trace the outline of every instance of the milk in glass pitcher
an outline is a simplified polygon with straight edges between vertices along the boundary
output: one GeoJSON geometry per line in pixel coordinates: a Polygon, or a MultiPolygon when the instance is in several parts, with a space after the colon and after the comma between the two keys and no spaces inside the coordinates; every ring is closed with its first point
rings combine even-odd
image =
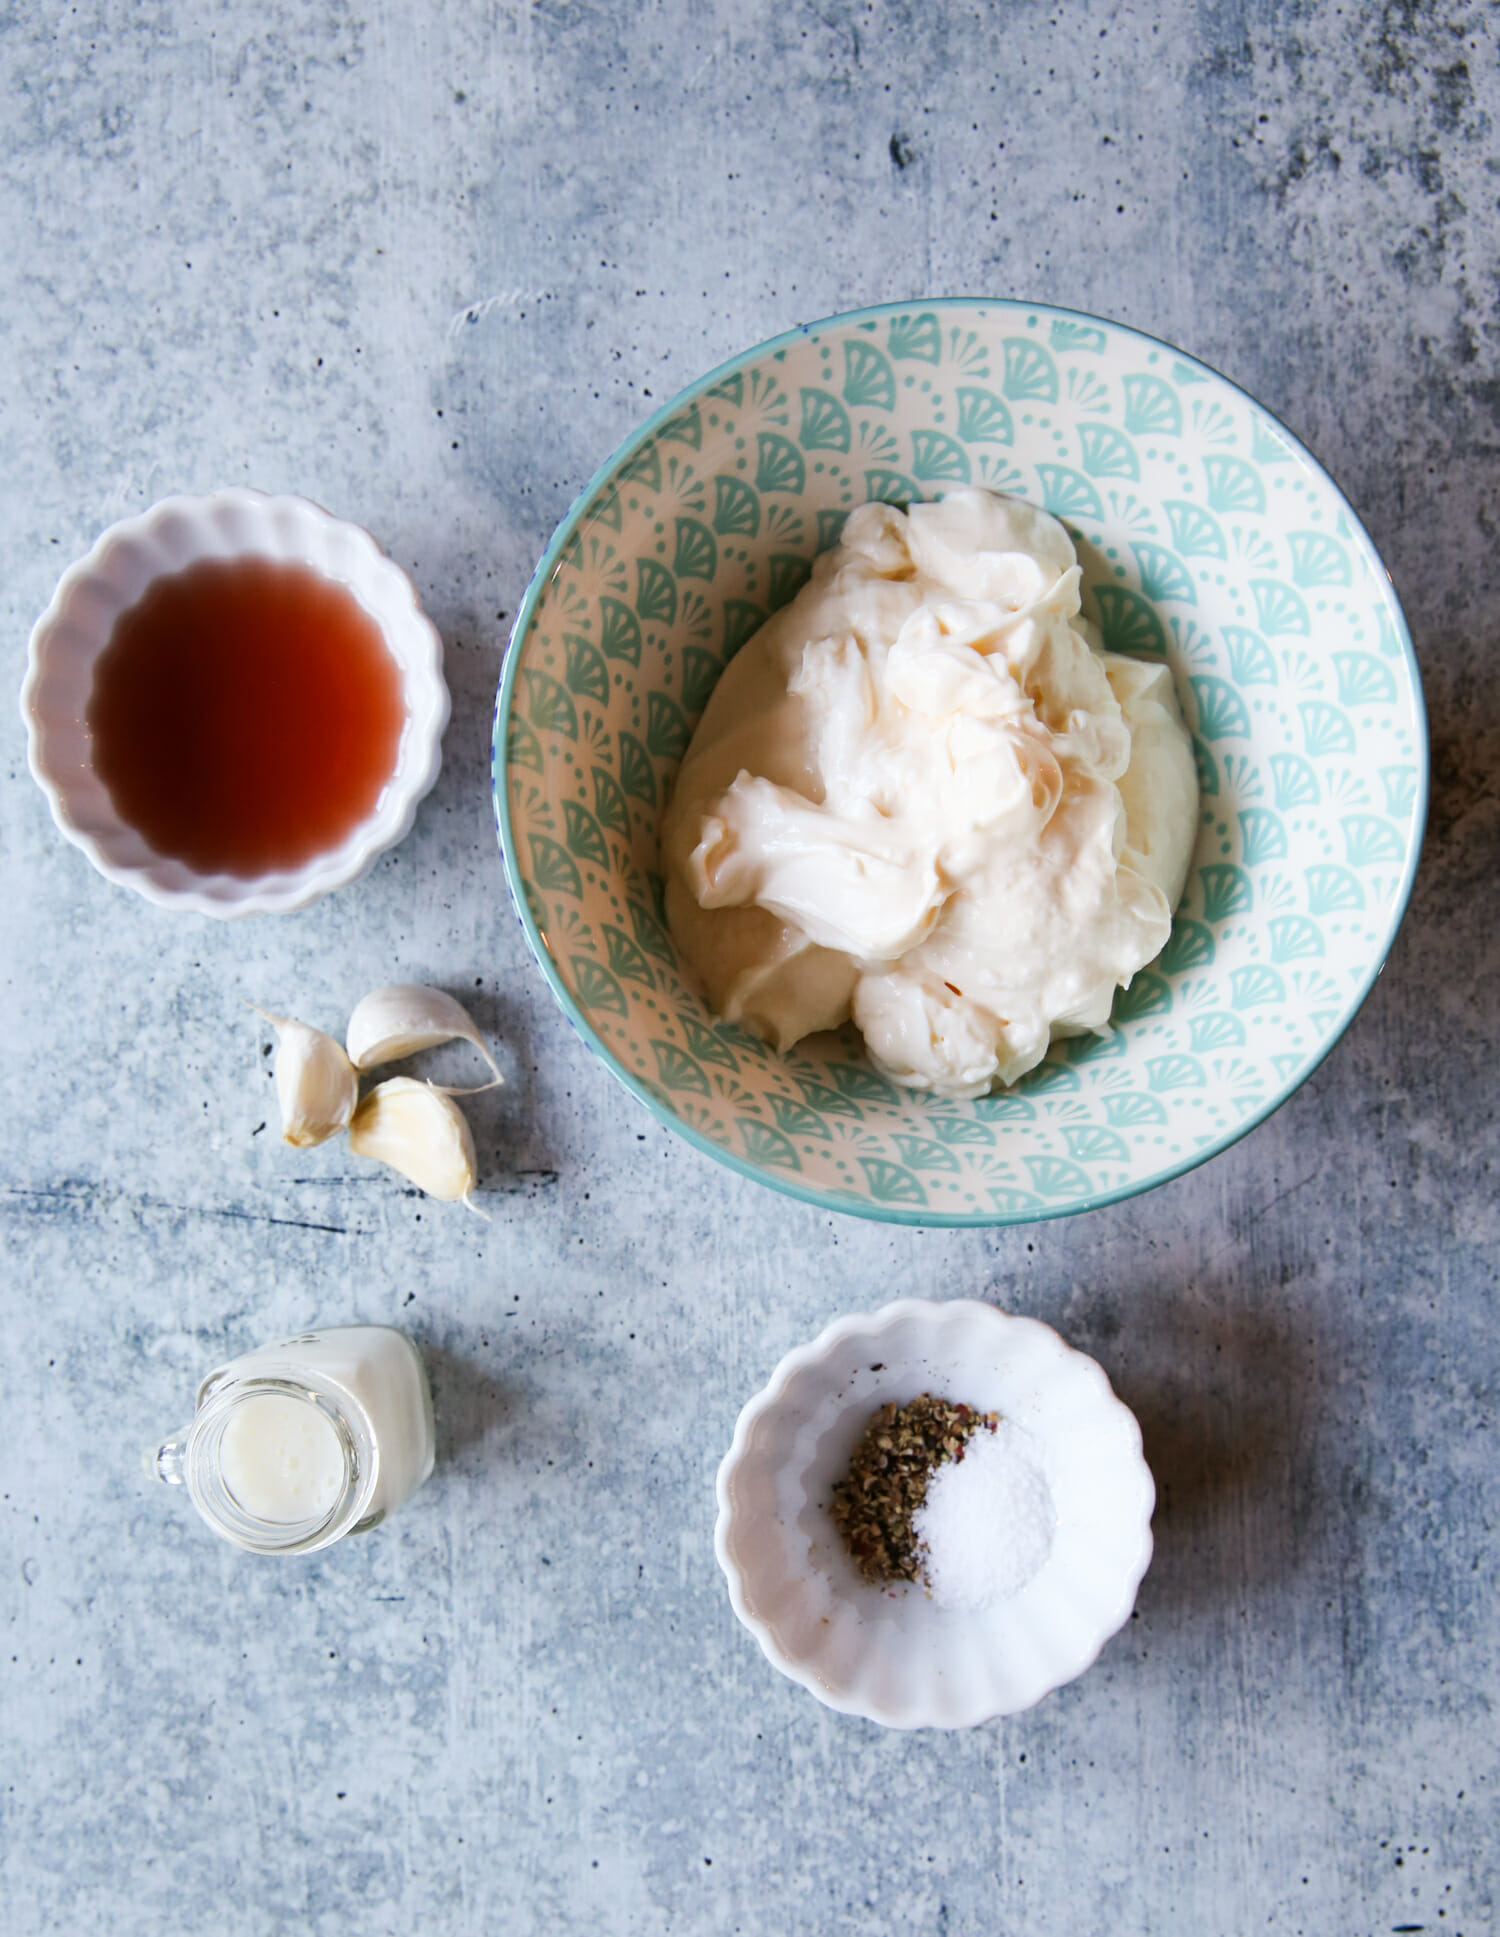
{"type": "Polygon", "coordinates": [[[193,1421],[148,1456],[155,1475],[168,1484],[185,1485],[196,1508],[216,1533],[247,1550],[270,1554],[306,1554],[376,1526],[403,1504],[431,1473],[436,1448],[428,1378],[416,1348],[401,1332],[382,1326],[359,1326],[307,1333],[241,1357],[209,1374],[199,1387],[193,1421]]]}

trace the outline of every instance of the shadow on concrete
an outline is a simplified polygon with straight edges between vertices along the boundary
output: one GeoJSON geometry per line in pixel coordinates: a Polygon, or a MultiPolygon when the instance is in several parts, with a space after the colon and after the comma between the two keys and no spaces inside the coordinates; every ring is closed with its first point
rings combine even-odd
{"type": "MultiPolygon", "coordinates": [[[[464,1107],[474,1133],[479,1174],[479,1200],[482,1206],[486,1194],[536,1194],[557,1186],[559,1169],[544,1135],[544,1100],[540,1093],[526,1005],[496,990],[482,989],[460,996],[494,1049],[505,1075],[505,1086],[465,1099],[464,1107]]],[[[509,898],[502,879],[499,892],[509,898]]]]}
{"type": "Polygon", "coordinates": [[[436,1426],[437,1460],[439,1467],[456,1462],[473,1451],[509,1435],[517,1418],[519,1394],[481,1367],[442,1348],[423,1342],[421,1349],[431,1382],[436,1426]]]}
{"type": "Polygon", "coordinates": [[[1109,1351],[1113,1384],[1141,1425],[1145,1455],[1156,1483],[1155,1554],[1138,1599],[1143,1615],[1217,1612],[1242,1605],[1295,1575],[1323,1538],[1323,1505],[1338,1488],[1337,1461],[1326,1441],[1313,1454],[1314,1425],[1321,1410],[1313,1320],[1284,1286],[1262,1287],[1251,1303],[1241,1283],[1163,1291],[1139,1299],[1129,1338],[1109,1351]]]}

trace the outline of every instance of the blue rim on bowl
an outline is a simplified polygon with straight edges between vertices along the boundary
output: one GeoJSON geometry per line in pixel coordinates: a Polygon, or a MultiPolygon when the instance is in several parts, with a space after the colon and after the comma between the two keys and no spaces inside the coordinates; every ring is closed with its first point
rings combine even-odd
{"type": "MultiPolygon", "coordinates": [[[[1144,333],[1066,309],[1001,299],[945,298],[916,303],[881,305],[799,327],[752,348],[710,371],[664,405],[615,450],[584,487],[539,560],[516,615],[497,700],[492,749],[493,800],[506,874],[528,944],[558,1002],[582,1037],[622,1084],[661,1121],[705,1153],[737,1173],[819,1207],[909,1224],[962,1226],[1030,1222],[1103,1206],[1175,1178],[1223,1151],[1271,1115],[1320,1064],[1356,1015],[1386,960],[1408,903],[1420,853],[1428,790],[1427,742],[1420,679],[1411,639],[1391,581],[1357,515],[1320,464],[1262,405],[1203,363],[1144,333]],[[507,746],[525,647],[550,588],[564,564],[580,558],[583,532],[594,530],[601,507],[618,520],[621,485],[654,465],[653,445],[703,435],[703,409],[724,397],[742,398],[758,367],[788,368],[787,358],[807,357],[808,347],[843,342],[846,356],[843,400],[852,406],[858,387],[885,386],[874,400],[883,410],[895,405],[894,361],[903,357],[916,363],[903,384],[935,391],[936,381],[921,372],[947,356],[993,383],[985,357],[990,349],[963,322],[979,320],[1017,332],[1004,338],[1004,369],[998,380],[1000,396],[971,382],[957,390],[959,430],[967,426],[981,444],[1013,443],[1015,418],[1025,427],[1029,457],[1045,445],[1052,458],[1063,452],[1062,423],[1080,437],[1086,473],[1054,462],[1036,466],[1041,485],[1029,484],[987,455],[976,460],[981,482],[1034,493],[1094,547],[1094,569],[1127,581],[1127,570],[1105,538],[1126,537],[1117,550],[1136,559],[1141,590],[1104,581],[1104,598],[1127,629],[1120,647],[1130,651],[1130,627],[1153,634],[1145,649],[1168,653],[1180,687],[1192,687],[1190,723],[1199,726],[1199,756],[1217,791],[1220,769],[1232,779],[1247,763],[1221,751],[1215,765],[1213,732],[1230,730],[1214,723],[1225,710],[1249,732],[1251,713],[1265,710],[1265,696],[1255,693],[1248,706],[1234,685],[1290,679],[1292,692],[1321,693],[1311,655],[1297,648],[1297,635],[1311,638],[1310,608],[1347,614],[1336,593],[1358,582],[1378,623],[1381,660],[1366,651],[1339,654],[1338,696],[1353,713],[1376,691],[1403,707],[1401,765],[1379,770],[1386,786],[1389,820],[1369,813],[1349,813],[1342,822],[1348,868],[1337,861],[1324,833],[1323,860],[1309,871],[1316,879],[1316,909],[1333,937],[1342,926],[1325,916],[1365,902],[1365,891],[1351,869],[1374,841],[1381,866],[1400,865],[1379,878],[1373,920],[1361,928],[1358,944],[1333,943],[1356,951],[1342,987],[1328,979],[1305,1001],[1322,1003],[1306,1037],[1280,1058],[1264,1057],[1258,1090],[1236,1099],[1231,1115],[1187,1148],[1163,1146],[1162,1161],[1137,1156],[1135,1173],[1128,1175],[1085,1162],[1084,1152],[1123,1143],[1114,1131],[1071,1129],[1066,1150],[1080,1160],[1030,1158],[1029,1188],[991,1187],[987,1203],[955,1200],[957,1187],[947,1175],[940,1180],[948,1200],[925,1191],[916,1166],[861,1159],[870,1190],[820,1185],[803,1176],[793,1138],[770,1128],[752,1141],[747,1131],[745,1155],[729,1145],[722,1125],[696,1125],[646,1073],[645,1063],[630,1069],[591,1021],[545,937],[528,898],[528,877],[513,816],[514,751],[507,746]],[[1289,532],[1291,565],[1279,567],[1293,584],[1265,576],[1252,580],[1254,612],[1241,613],[1272,638],[1283,632],[1279,672],[1262,636],[1250,626],[1223,625],[1232,642],[1230,663],[1212,657],[1208,634],[1186,608],[1195,603],[1194,578],[1171,549],[1140,536],[1159,534],[1150,512],[1129,489],[1148,467],[1176,463],[1166,487],[1182,494],[1162,501],[1174,544],[1195,562],[1199,585],[1210,586],[1199,555],[1232,570],[1268,572],[1271,550],[1264,533],[1231,521],[1248,507],[1276,523],[1267,492],[1247,461],[1224,453],[1237,437],[1230,418],[1241,410],[1255,458],[1278,492],[1289,481],[1305,522],[1331,521],[1337,536],[1313,529],[1289,532]],[[1082,364],[1090,354],[1103,369],[1106,346],[1116,363],[1132,362],[1136,374],[1124,377],[1122,419],[1135,441],[1105,421],[1111,410],[1102,381],[1082,364]],[[1197,489],[1181,456],[1195,452],[1209,480],[1208,501],[1218,516],[1189,501],[1197,489]],[[1090,532],[1089,521],[1108,498],[1114,529],[1090,532]],[[1063,403],[1057,367],[1071,354],[1063,403]],[[874,348],[875,333],[886,329],[888,356],[874,348]],[[1230,680],[1211,672],[1189,673],[1193,665],[1234,672],[1230,680]],[[1163,625],[1161,616],[1176,600],[1178,612],[1163,625]],[[1172,379],[1145,371],[1148,364],[1168,373],[1172,379]]],[[[1220,826],[1203,830],[1195,871],[1212,875],[1219,916],[1230,906],[1224,896],[1246,895],[1250,875],[1228,859],[1232,849],[1247,864],[1287,854],[1281,815],[1254,803],[1236,818],[1227,806],[1220,826]]],[[[1354,730],[1344,713],[1314,697],[1300,704],[1303,753],[1287,754],[1276,772],[1275,800],[1291,816],[1300,804],[1299,787],[1319,788],[1312,762],[1331,752],[1358,752],[1354,730]]],[[[922,490],[910,480],[966,476],[971,466],[952,435],[931,427],[915,434],[908,475],[866,471],[866,484],[891,478],[893,497],[922,490]]],[[[808,452],[850,450],[850,418],[858,415],[825,390],[803,388],[801,442],[808,452]]],[[[1276,933],[1276,963],[1297,962],[1300,953],[1325,952],[1315,921],[1288,910],[1288,883],[1271,878],[1264,893],[1283,896],[1281,915],[1259,915],[1276,933]]],[[[1244,1043],[1244,1028],[1237,1020],[1198,1016],[1192,1041],[1244,1043]]],[[[1202,1088],[1233,1084],[1246,1065],[1221,1057],[1190,1078],[1202,1088]]],[[[1357,760],[1352,770],[1331,775],[1325,784],[1343,788],[1345,805],[1360,806],[1363,769],[1357,760]]],[[[684,555],[684,525],[706,538],[708,529],[692,518],[679,519],[679,571],[707,576],[684,555]]],[[[797,460],[791,438],[771,431],[761,437],[763,467],[774,460],[768,444],[797,460]]],[[[1188,1058],[1158,1056],[1163,1090],[1188,1058]]],[[[1204,922],[1188,918],[1185,900],[1183,930],[1189,937],[1209,935],[1204,922]]],[[[791,432],[790,401],[781,395],[782,414],[770,420],[791,432]]],[[[1252,594],[1241,587],[1205,594],[1224,601],[1252,594]]],[[[608,673],[603,658],[593,652],[588,677],[608,673]]],[[[805,479],[806,462],[797,465],[797,483],[766,487],[795,491],[805,479]]],[[[1254,802],[1262,782],[1252,775],[1242,799],[1254,802]]],[[[640,569],[666,581],[666,570],[647,561],[640,569]]],[[[715,513],[716,530],[737,529],[730,514],[722,523],[715,513]]],[[[1226,603],[1215,624],[1240,612],[1226,603]]],[[[1278,971],[1268,971],[1272,988],[1286,983],[1278,971]]],[[[1108,1120],[1122,1126],[1133,1119],[1120,1112],[1108,1120]]],[[[941,1160],[948,1170],[955,1168],[951,1152],[941,1160]]],[[[726,640],[725,659],[740,641],[726,640]]],[[[1344,625],[1346,618],[1332,617],[1323,624],[1344,625]]],[[[935,421],[945,420],[934,398],[935,421]]],[[[1137,986],[1153,980],[1144,970],[1137,986]]],[[[1144,1099],[1160,1113],[1160,1100],[1144,1099]]],[[[733,488],[733,478],[714,481],[733,488]]]]}

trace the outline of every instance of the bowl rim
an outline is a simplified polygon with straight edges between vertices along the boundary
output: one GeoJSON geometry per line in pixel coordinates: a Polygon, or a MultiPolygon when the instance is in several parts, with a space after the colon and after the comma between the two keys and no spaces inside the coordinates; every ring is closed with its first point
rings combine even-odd
{"type": "Polygon", "coordinates": [[[510,630],[496,699],[491,746],[492,801],[506,879],[530,951],[567,1019],[607,1070],[660,1122],[713,1160],[743,1177],[815,1208],[887,1223],[930,1228],[989,1228],[1032,1224],[1104,1208],[1177,1180],[1223,1153],[1266,1121],[1316,1072],[1353,1024],[1389,958],[1412,894],[1424,842],[1429,798],[1430,745],[1420,666],[1395,583],[1361,518],[1326,468],[1280,418],[1249,391],[1200,358],[1129,323],[1061,305],[1012,297],[950,296],[871,304],[796,325],[719,363],[672,396],[615,448],[578,492],[531,574],[510,630]],[[626,1070],[586,1019],[562,978],[526,903],[519,852],[510,819],[505,731],[520,670],[520,646],[555,567],[597,492],[672,418],[717,383],[749,363],[834,326],[846,327],[915,310],[1000,310],[1105,326],[1168,353],[1235,392],[1272,421],[1295,455],[1325,484],[1366,550],[1388,597],[1412,696],[1417,773],[1410,842],[1386,929],[1371,965],[1339,1024],[1302,1068],[1276,1090],[1264,1106],[1199,1150],[1114,1190],[1023,1211],[943,1211],[882,1204],[812,1188],[733,1154],[681,1119],[626,1070]]]}
{"type": "MultiPolygon", "coordinates": [[[[223,919],[295,911],[360,878],[381,854],[404,840],[441,770],[443,736],[451,716],[451,697],[444,672],[442,638],[424,611],[410,574],[386,552],[368,528],[300,494],[231,484],[202,493],[172,493],[106,527],[83,554],[69,562],[29,635],[19,706],[26,733],[28,766],[58,829],[108,881],[133,890],[155,906],[223,919]],[[150,851],[142,864],[113,858],[95,835],[75,822],[69,807],[69,785],[49,765],[49,727],[36,702],[46,676],[48,646],[74,598],[104,567],[112,553],[180,518],[205,526],[225,507],[268,522],[282,516],[309,528],[351,535],[359,558],[355,571],[329,572],[306,556],[289,559],[360,598],[360,587],[377,578],[394,588],[402,609],[394,622],[369,613],[414,693],[407,719],[413,736],[387,784],[391,792],[338,845],[295,867],[255,877],[201,873],[179,860],[150,851]]],[[[226,559],[262,556],[252,545],[236,544],[227,551],[204,551],[200,556],[226,559]]]]}
{"type": "Polygon", "coordinates": [[[829,1708],[902,1730],[977,1726],[1006,1714],[1021,1713],[1086,1672],[1128,1620],[1156,1550],[1152,1523],[1157,1502],[1155,1478],[1146,1459],[1139,1419],[1116,1391],[1100,1362],[1073,1345],[1043,1320],[969,1298],[940,1300],[905,1297],[870,1312],[843,1314],[829,1321],[814,1339],[783,1354],[764,1384],[741,1408],[730,1445],[716,1471],[714,1549],[735,1615],[756,1640],[770,1664],[829,1708]],[[1038,1334],[1054,1357],[1079,1359],[1097,1374],[1110,1404],[1128,1421],[1143,1483],[1140,1537],[1111,1609],[1086,1657],[1018,1707],[990,1709],[963,1722],[947,1722],[924,1716],[898,1718],[823,1683],[812,1666],[781,1648],[767,1622],[747,1605],[744,1568],[728,1548],[736,1509],[729,1490],[757,1424],[782,1401],[794,1379],[817,1366],[847,1339],[862,1338],[872,1343],[896,1325],[907,1320],[932,1326],[967,1321],[1009,1332],[1038,1334]]]}

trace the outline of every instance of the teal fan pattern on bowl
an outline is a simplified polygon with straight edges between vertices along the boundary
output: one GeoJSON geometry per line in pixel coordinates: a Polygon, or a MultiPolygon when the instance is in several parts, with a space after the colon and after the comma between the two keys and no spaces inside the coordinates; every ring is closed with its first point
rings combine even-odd
{"type": "Polygon", "coordinates": [[[1426,729],[1411,643],[1387,574],[1351,508],[1317,463],[1255,401],[1191,357],[1125,327],[1036,305],[955,300],[869,310],[803,328],[748,352],[689,388],[624,445],[587,487],[540,562],[517,618],[497,706],[493,789],[507,871],[532,949],[566,1012],[617,1076],[666,1123],[733,1168],[823,1206],[913,1223],[1004,1223],[1083,1210],[1160,1183],[1220,1150],[1275,1108],[1318,1063],[1356,1011],[1388,951],[1410,890],[1426,805],[1426,729]],[[783,1055],[715,1018],[683,982],[663,916],[657,828],[678,763],[722,667],[771,612],[793,597],[853,506],[870,498],[904,504],[968,482],[1027,497],[1059,515],[1078,540],[1089,604],[1113,649],[1170,662],[1198,753],[1202,798],[1195,866],[1166,951],[1117,999],[1113,1034],[1059,1044],[1015,1090],[960,1104],[900,1090],[872,1070],[851,1030],[783,1055]]]}

